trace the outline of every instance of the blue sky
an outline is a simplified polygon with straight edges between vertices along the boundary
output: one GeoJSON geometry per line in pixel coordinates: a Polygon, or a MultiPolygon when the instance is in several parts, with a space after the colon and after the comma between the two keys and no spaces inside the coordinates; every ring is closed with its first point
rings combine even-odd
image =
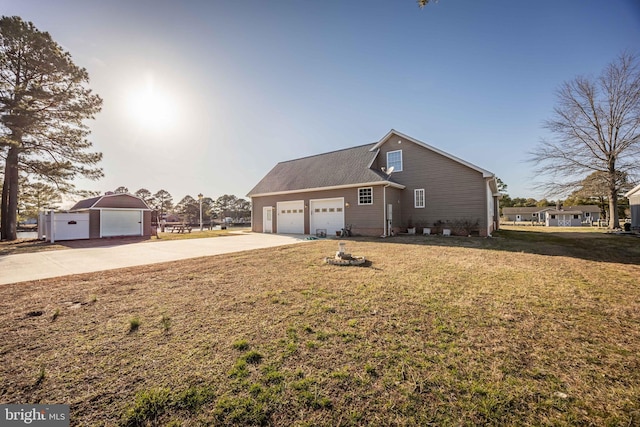
{"type": "Polygon", "coordinates": [[[183,196],[234,194],[242,197],[278,162],[376,141],[393,128],[495,173],[507,184],[510,197],[543,197],[526,156],[544,138],[550,137],[542,123],[552,115],[558,85],[578,75],[596,75],[623,51],[640,52],[640,2],[636,0],[542,0],[538,2],[505,0],[442,0],[421,10],[413,0],[363,1],[224,0],[198,1],[0,0],[2,15],[17,15],[51,34],[91,76],[91,86],[104,100],[103,111],[90,123],[95,150],[103,152],[105,177],[99,181],[77,180],[77,187],[104,192],[123,185],[134,191],[143,187],[153,192],[166,188],[178,202],[183,196]]]}

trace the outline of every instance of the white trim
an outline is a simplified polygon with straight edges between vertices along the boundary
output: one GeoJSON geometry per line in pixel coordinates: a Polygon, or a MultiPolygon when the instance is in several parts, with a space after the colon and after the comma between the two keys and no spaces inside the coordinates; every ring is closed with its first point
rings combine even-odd
{"type": "Polygon", "coordinates": [[[623,196],[628,198],[636,193],[640,192],[640,185],[638,185],[625,194],[625,195],[623,196]]]}
{"type": "Polygon", "coordinates": [[[425,190],[424,188],[420,188],[418,189],[414,189],[414,208],[425,208],[426,206],[426,195],[425,190]],[[421,197],[422,205],[418,205],[418,192],[421,192],[421,197]]]}
{"type": "Polygon", "coordinates": [[[355,188],[359,188],[369,186],[374,186],[385,185],[400,189],[404,189],[406,187],[404,185],[393,182],[387,181],[378,181],[376,182],[371,182],[355,184],[349,184],[334,186],[320,187],[301,189],[275,192],[254,194],[250,196],[250,198],[289,194],[302,193],[340,189],[355,188]]]}
{"type": "Polygon", "coordinates": [[[403,134],[393,129],[391,129],[383,138],[370,149],[371,152],[377,149],[393,134],[437,153],[448,158],[466,166],[483,174],[483,178],[493,178],[496,176],[494,174],[488,171],[443,151],[423,142],[403,134]]]}
{"type": "Polygon", "coordinates": [[[365,206],[373,205],[374,203],[374,194],[373,187],[359,187],[357,196],[358,200],[358,205],[365,206]],[[371,202],[369,203],[361,203],[361,199],[360,192],[362,190],[370,190],[371,194],[370,196],[371,198],[371,202]]]}
{"type": "Polygon", "coordinates": [[[375,161],[378,155],[380,150],[378,149],[375,154],[376,155],[373,155],[368,165],[367,166],[368,169],[371,169],[373,164],[375,161]]]}
{"type": "Polygon", "coordinates": [[[273,215],[275,208],[271,206],[263,206],[263,233],[273,233],[273,215]],[[268,222],[267,218],[269,212],[271,215],[271,220],[269,221],[268,222]],[[266,228],[266,224],[269,224],[269,228],[270,228],[267,232],[266,228]]]}
{"type": "MultiPolygon", "coordinates": [[[[106,194],[99,197],[92,205],[86,208],[81,208],[76,210],[95,209],[112,209],[107,207],[95,207],[96,204],[100,203],[103,199],[107,198],[125,196],[131,197],[142,201],[147,208],[125,208],[128,209],[152,210],[146,202],[140,197],[132,194],[126,193],[115,193],[113,194],[106,194]]],[[[81,201],[90,199],[92,198],[87,198],[89,199],[84,199],[77,202],[76,204],[81,202],[81,201]]],[[[123,208],[119,208],[115,207],[113,209],[121,209],[123,208]]]]}
{"type": "Polygon", "coordinates": [[[400,150],[396,150],[388,151],[386,154],[386,170],[390,170],[389,161],[389,155],[392,154],[400,152],[400,168],[395,168],[395,165],[394,168],[394,172],[402,172],[403,170],[403,154],[402,149],[398,149],[400,150]]]}

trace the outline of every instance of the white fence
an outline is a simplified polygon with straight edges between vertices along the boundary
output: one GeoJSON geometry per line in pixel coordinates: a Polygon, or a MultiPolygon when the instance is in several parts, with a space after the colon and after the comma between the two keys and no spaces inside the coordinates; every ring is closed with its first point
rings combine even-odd
{"type": "Polygon", "coordinates": [[[39,217],[38,234],[39,239],[51,242],[67,240],[89,239],[89,213],[58,213],[51,211],[47,213],[42,212],[39,217]]]}

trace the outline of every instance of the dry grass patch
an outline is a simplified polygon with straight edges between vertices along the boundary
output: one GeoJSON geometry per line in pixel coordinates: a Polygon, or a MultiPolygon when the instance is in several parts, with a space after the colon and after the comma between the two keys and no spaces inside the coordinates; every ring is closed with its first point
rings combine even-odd
{"type": "MultiPolygon", "coordinates": [[[[535,425],[632,425],[640,422],[640,293],[637,239],[618,240],[620,251],[628,253],[615,262],[609,254],[596,261],[584,243],[573,252],[571,241],[551,235],[529,237],[504,232],[497,239],[418,237],[381,240],[349,239],[347,251],[371,260],[371,267],[339,267],[323,264],[322,259],[336,251],[336,241],[326,241],[5,286],[0,289],[0,328],[3,332],[0,399],[4,402],[71,403],[72,425],[201,425],[476,425],[480,424],[535,425]],[[131,333],[131,319],[138,319],[138,328],[131,333]]],[[[594,251],[604,244],[597,235],[591,242],[594,251]]]]}

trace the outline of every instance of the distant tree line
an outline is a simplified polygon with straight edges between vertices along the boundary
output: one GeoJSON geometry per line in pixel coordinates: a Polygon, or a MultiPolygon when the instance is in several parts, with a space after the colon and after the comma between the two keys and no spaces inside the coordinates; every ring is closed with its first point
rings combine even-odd
{"type": "MultiPolygon", "coordinates": [[[[609,214],[608,179],[602,172],[593,172],[579,183],[577,187],[563,200],[549,200],[545,198],[538,200],[531,198],[511,198],[507,193],[507,185],[497,177],[499,192],[503,194],[500,203],[500,213],[502,217],[502,208],[507,207],[551,207],[560,204],[563,206],[596,205],[600,207],[601,213],[601,217],[607,219],[612,218],[609,214]]],[[[623,195],[633,187],[633,184],[629,182],[626,174],[621,173],[619,179],[619,188],[617,196],[617,207],[618,217],[623,218],[628,215],[629,209],[629,201],[623,195]]]]}
{"type": "MultiPolygon", "coordinates": [[[[155,212],[158,220],[171,215],[177,216],[181,222],[192,224],[198,224],[200,219],[200,201],[197,196],[186,195],[181,200],[174,204],[172,195],[164,189],[162,189],[152,194],[148,189],[142,188],[131,194],[134,194],[144,200],[155,212]]],[[[202,196],[202,203],[203,223],[221,222],[226,218],[230,218],[235,222],[250,222],[251,214],[251,205],[249,201],[235,196],[226,194],[214,199],[206,196],[202,196]]],[[[127,187],[122,186],[115,189],[113,193],[130,193],[127,187]]]]}

